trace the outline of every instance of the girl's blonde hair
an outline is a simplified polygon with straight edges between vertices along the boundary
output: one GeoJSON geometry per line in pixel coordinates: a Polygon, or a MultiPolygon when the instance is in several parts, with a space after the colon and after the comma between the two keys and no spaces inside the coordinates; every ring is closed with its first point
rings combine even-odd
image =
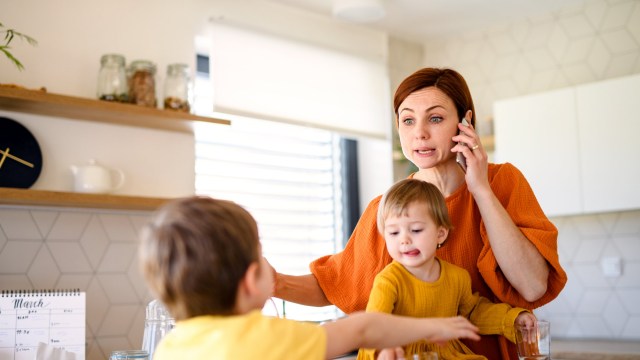
{"type": "Polygon", "coordinates": [[[405,179],[396,183],[384,194],[378,207],[377,220],[378,231],[384,235],[385,220],[390,216],[394,216],[407,215],[408,207],[411,204],[417,203],[426,205],[431,218],[437,226],[442,226],[449,230],[453,227],[449,217],[444,197],[438,188],[431,183],[415,179],[405,179]]]}

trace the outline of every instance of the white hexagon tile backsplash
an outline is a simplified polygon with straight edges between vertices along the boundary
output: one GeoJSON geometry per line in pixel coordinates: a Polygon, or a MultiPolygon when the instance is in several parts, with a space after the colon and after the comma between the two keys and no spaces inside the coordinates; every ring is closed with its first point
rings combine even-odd
{"type": "Polygon", "coordinates": [[[146,305],[151,299],[138,268],[137,257],[138,233],[151,214],[147,212],[115,211],[103,210],[55,208],[36,208],[0,206],[0,290],[32,289],[70,289],[77,288],[87,293],[86,320],[87,360],[106,360],[111,351],[121,349],[137,349],[141,347],[146,305]]]}
{"type": "MultiPolygon", "coordinates": [[[[51,209],[46,210],[17,207],[0,207],[0,289],[21,289],[50,288],[60,289],[77,288],[87,292],[87,358],[91,360],[106,359],[112,350],[140,348],[142,340],[145,306],[151,298],[137,267],[137,234],[149,217],[150,213],[95,210],[51,209]]],[[[624,212],[556,218],[552,219],[559,230],[558,244],[561,261],[569,277],[567,286],[555,301],[535,311],[539,317],[551,319],[553,336],[557,338],[580,339],[586,338],[640,340],[640,311],[636,305],[640,299],[640,210],[624,212]],[[619,257],[623,263],[620,277],[608,277],[603,273],[602,258],[619,257]]]]}
{"type": "Polygon", "coordinates": [[[567,272],[569,280],[565,288],[554,302],[535,310],[536,315],[553,321],[552,332],[554,336],[562,338],[640,340],[640,311],[637,306],[640,301],[640,210],[624,212],[566,217],[552,219],[558,228],[559,232],[558,244],[561,263],[567,272]],[[621,274],[612,276],[606,273],[602,262],[612,258],[621,260],[621,274]]]}

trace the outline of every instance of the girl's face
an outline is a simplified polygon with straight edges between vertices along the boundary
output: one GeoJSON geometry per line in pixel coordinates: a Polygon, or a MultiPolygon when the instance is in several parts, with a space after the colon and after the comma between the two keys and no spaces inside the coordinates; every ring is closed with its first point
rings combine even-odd
{"type": "Polygon", "coordinates": [[[384,227],[384,235],[388,251],[391,257],[401,264],[411,272],[417,274],[412,269],[418,269],[427,264],[433,261],[436,251],[437,245],[444,242],[448,234],[448,230],[444,227],[436,225],[429,212],[427,205],[416,202],[407,205],[406,214],[392,215],[388,216],[385,220],[384,227]]]}
{"type": "Polygon", "coordinates": [[[453,101],[442,91],[434,87],[429,87],[411,93],[401,104],[398,109],[398,133],[404,156],[420,169],[430,168],[448,161],[455,161],[455,154],[450,151],[455,144],[451,138],[456,135],[458,130],[457,125],[460,121],[453,101]]]}

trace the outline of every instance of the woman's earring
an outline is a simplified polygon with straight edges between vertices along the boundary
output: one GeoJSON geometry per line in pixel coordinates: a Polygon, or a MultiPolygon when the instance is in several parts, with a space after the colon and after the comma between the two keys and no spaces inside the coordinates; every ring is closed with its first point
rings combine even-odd
{"type": "Polygon", "coordinates": [[[442,243],[438,243],[436,249],[440,249],[442,247],[442,243]]]}

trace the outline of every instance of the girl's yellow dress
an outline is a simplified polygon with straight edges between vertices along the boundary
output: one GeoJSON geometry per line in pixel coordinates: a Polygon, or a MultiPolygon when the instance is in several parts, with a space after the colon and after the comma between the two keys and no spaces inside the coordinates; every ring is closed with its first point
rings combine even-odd
{"type": "MultiPolygon", "coordinates": [[[[396,261],[389,264],[376,276],[367,306],[367,312],[381,312],[414,317],[448,317],[460,315],[466,317],[479,328],[480,334],[490,334],[503,335],[515,343],[514,323],[517,316],[527,309],[515,308],[503,303],[495,304],[476,293],[472,293],[470,276],[466,270],[438,258],[441,270],[439,279],[434,282],[426,282],[417,278],[396,261]]],[[[441,346],[421,341],[404,346],[405,356],[425,351],[437,351],[440,360],[459,359],[471,359],[475,360],[486,359],[484,356],[475,354],[459,340],[452,340],[441,346]]],[[[359,349],[358,360],[375,358],[375,349],[359,349]]]]}

